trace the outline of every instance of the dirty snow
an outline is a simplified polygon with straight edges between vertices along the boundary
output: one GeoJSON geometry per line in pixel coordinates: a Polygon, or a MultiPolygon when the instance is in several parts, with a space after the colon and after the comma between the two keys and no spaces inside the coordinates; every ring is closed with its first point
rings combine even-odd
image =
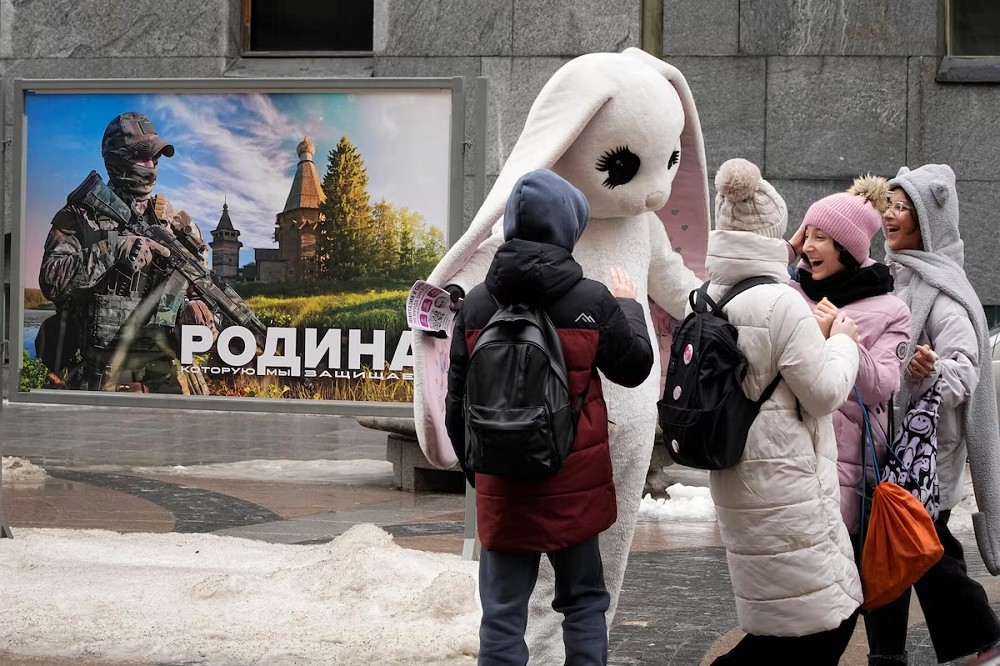
{"type": "Polygon", "coordinates": [[[1,461],[2,465],[2,471],[0,471],[4,483],[37,483],[49,478],[42,467],[38,466],[23,458],[3,456],[1,461]]]}
{"type": "Polygon", "coordinates": [[[195,465],[147,466],[89,465],[87,471],[102,472],[119,472],[154,475],[174,475],[188,477],[245,480],[262,480],[287,482],[344,483],[383,481],[391,484],[393,479],[393,467],[391,462],[383,460],[357,459],[347,460],[276,460],[257,459],[230,463],[215,463],[195,465]]]}
{"type": "Polygon", "coordinates": [[[690,486],[677,483],[666,487],[668,497],[654,499],[649,493],[642,499],[639,511],[639,516],[664,521],[687,522],[711,522],[717,520],[714,506],[708,487],[690,486]]]}
{"type": "Polygon", "coordinates": [[[39,656],[221,665],[352,664],[474,664],[478,646],[477,562],[462,561],[458,556],[415,551],[397,546],[386,532],[370,524],[357,525],[327,545],[277,545],[205,534],[122,534],[99,530],[19,529],[15,539],[0,539],[0,653],[39,656]]]}

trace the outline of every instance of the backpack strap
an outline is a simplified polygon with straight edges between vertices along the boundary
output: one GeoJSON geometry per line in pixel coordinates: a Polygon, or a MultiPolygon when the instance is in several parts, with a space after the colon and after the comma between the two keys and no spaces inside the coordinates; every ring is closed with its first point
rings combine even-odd
{"type": "MultiPolygon", "coordinates": [[[[779,372],[769,385],[765,389],[756,403],[758,408],[771,397],[782,379],[781,373],[779,372]]],[[[801,404],[796,396],[796,409],[797,417],[800,422],[803,420],[801,409],[801,404]]]]}
{"type": "Polygon", "coordinates": [[[539,322],[542,334],[550,355],[550,367],[561,382],[565,385],[568,391],[569,385],[568,378],[564,370],[565,362],[562,346],[558,333],[547,312],[543,307],[535,305],[519,304],[509,304],[505,306],[498,301],[494,295],[489,294],[497,306],[498,312],[504,308],[519,307],[531,311],[534,315],[535,320],[539,322]]]}
{"type": "Polygon", "coordinates": [[[568,378],[564,370],[565,362],[562,346],[557,330],[544,308],[536,306],[532,308],[542,326],[542,332],[546,339],[547,346],[551,356],[550,365],[553,371],[568,390],[569,386],[568,378]]]}
{"type": "Polygon", "coordinates": [[[720,309],[730,302],[734,297],[747,290],[756,286],[767,284],[775,284],[778,282],[775,278],[767,276],[757,276],[744,279],[731,287],[717,303],[717,307],[720,309]]]}
{"type": "Polygon", "coordinates": [[[769,385],[765,388],[757,402],[758,407],[768,400],[773,394],[782,378],[780,371],[769,385]]]}
{"type": "MultiPolygon", "coordinates": [[[[550,353],[554,356],[558,355],[558,359],[554,359],[550,366],[569,391],[568,377],[564,372],[565,360],[557,329],[544,309],[536,306],[537,319],[543,324],[543,333],[546,337],[550,353]]],[[[571,407],[574,423],[578,420],[587,396],[592,377],[588,376],[584,391],[573,406],[571,407]]]]}
{"type": "MultiPolygon", "coordinates": [[[[766,284],[777,284],[778,280],[769,276],[755,276],[743,280],[731,287],[715,305],[720,310],[739,294],[754,287],[766,284]]],[[[782,379],[780,371],[765,389],[757,402],[758,407],[768,400],[773,394],[782,379]]],[[[799,420],[802,420],[801,410],[797,397],[796,399],[796,409],[799,420]]],[[[701,289],[706,289],[708,283],[705,283],[701,289]]]]}
{"type": "Polygon", "coordinates": [[[708,307],[717,312],[721,312],[720,308],[708,294],[708,289],[710,282],[706,281],[700,287],[693,290],[689,293],[689,303],[693,312],[698,313],[706,312],[708,307]]]}

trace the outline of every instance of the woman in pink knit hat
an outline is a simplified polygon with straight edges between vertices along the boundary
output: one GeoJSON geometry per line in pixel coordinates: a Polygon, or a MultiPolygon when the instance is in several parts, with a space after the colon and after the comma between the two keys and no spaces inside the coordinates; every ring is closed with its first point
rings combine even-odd
{"type": "Polygon", "coordinates": [[[838,467],[841,496],[841,514],[854,542],[856,560],[860,563],[860,536],[862,528],[862,497],[866,475],[869,495],[875,484],[870,451],[863,457],[864,409],[868,413],[881,469],[886,454],[884,444],[888,439],[888,404],[899,388],[901,365],[908,349],[910,312],[905,303],[892,294],[894,283],[888,267],[871,259],[869,252],[872,238],[880,230],[888,196],[888,182],[883,178],[870,175],[856,179],[849,190],[822,198],[811,205],[791,243],[801,257],[792,284],[797,287],[814,310],[814,316],[825,335],[838,312],[845,312],[858,323],[860,364],[855,384],[857,391],[834,414],[834,426],[838,447],[838,467]]]}

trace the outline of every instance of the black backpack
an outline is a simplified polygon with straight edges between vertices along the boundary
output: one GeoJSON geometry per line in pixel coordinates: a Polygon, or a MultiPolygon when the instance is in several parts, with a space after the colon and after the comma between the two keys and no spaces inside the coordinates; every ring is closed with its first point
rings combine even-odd
{"type": "Polygon", "coordinates": [[[559,471],[573,444],[579,410],[571,408],[566,367],[558,333],[544,310],[526,305],[501,305],[481,331],[469,357],[464,402],[466,437],[466,468],[471,472],[531,480],[551,477],[559,471]]]}
{"type": "Polygon", "coordinates": [[[761,406],[773,393],[781,379],[780,374],[768,385],[757,402],[746,397],[740,384],[749,369],[746,358],[737,345],[738,331],[729,321],[722,308],[736,295],[755,286],[778,282],[770,277],[752,277],[735,284],[717,304],[707,293],[707,282],[689,295],[692,310],[673,337],[663,396],[658,403],[659,419],[668,453],[679,464],[700,469],[719,470],[734,466],[741,460],[749,429],[761,406]]]}

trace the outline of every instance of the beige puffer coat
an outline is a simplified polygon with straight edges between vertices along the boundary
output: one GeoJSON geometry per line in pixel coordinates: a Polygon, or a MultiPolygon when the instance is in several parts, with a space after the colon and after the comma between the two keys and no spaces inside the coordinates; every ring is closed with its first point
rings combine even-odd
{"type": "Polygon", "coordinates": [[[830,414],[847,400],[858,370],[859,356],[855,342],[841,334],[825,340],[802,297],[788,283],[786,242],[739,231],[713,231],[710,238],[706,265],[711,282],[710,293],[715,298],[744,278],[762,275],[775,277],[781,284],[757,286],[735,297],[725,308],[730,321],[739,329],[739,345],[748,358],[750,368],[743,387],[749,398],[757,399],[779,370],[784,378],[751,427],[742,461],[732,469],[710,472],[710,485],[728,561],[741,629],[756,635],[801,636],[836,628],[856,610],[862,601],[862,590],[847,529],[840,517],[836,443],[830,414]],[[796,398],[803,418],[797,417],[796,398]]]}

